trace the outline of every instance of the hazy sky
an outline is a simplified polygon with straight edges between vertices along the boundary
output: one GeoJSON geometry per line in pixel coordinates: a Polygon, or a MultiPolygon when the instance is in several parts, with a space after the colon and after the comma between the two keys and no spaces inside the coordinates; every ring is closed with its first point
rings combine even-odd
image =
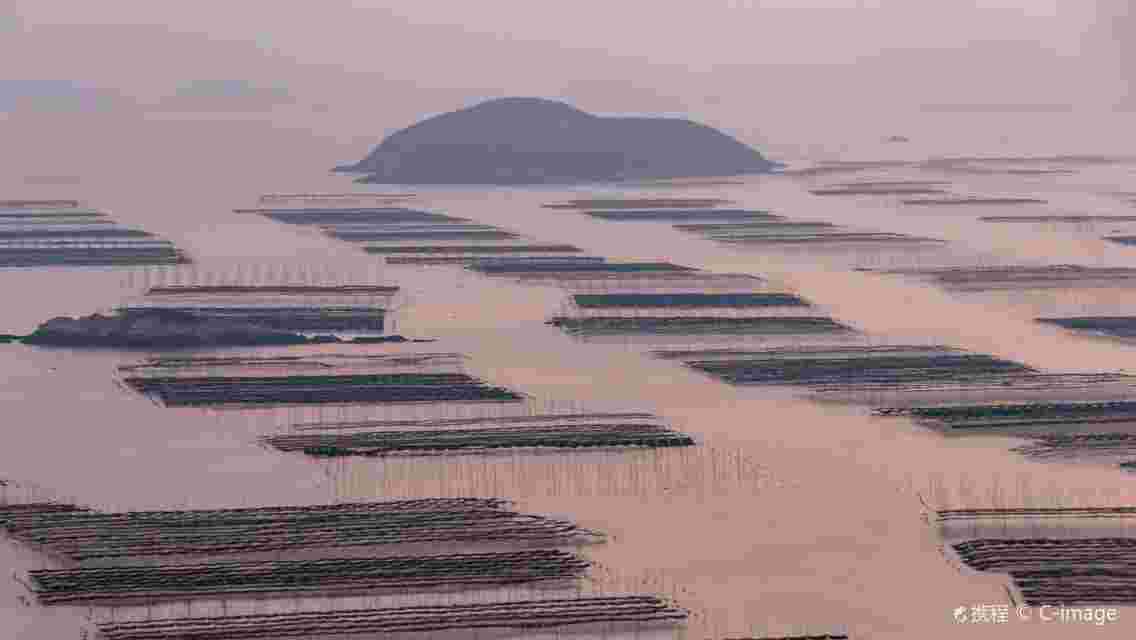
{"type": "Polygon", "coordinates": [[[570,2],[423,0],[325,0],[320,2],[136,0],[6,0],[0,4],[0,79],[0,110],[14,103],[12,95],[54,81],[42,101],[60,101],[60,83],[122,94],[147,109],[235,112],[283,107],[340,113],[350,120],[370,113],[377,128],[398,128],[426,115],[499,95],[535,95],[564,98],[585,109],[604,112],[683,113],[726,128],[740,127],[759,115],[886,109],[964,110],[1102,108],[1120,105],[1129,92],[1131,72],[1122,61],[1136,58],[1131,0],[707,0],[696,2],[581,0],[570,2]]]}

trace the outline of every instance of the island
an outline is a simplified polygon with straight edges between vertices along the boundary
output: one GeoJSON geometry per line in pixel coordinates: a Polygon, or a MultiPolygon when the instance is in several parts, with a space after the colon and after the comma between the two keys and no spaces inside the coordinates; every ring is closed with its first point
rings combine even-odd
{"type": "Polygon", "coordinates": [[[430,342],[434,340],[412,340],[400,335],[382,336],[362,336],[347,340],[334,335],[307,335],[274,329],[252,323],[200,316],[179,311],[153,308],[124,310],[112,315],[94,314],[77,318],[57,317],[40,324],[31,334],[24,336],[0,334],[0,342],[18,342],[37,345],[81,347],[147,348],[183,348],[341,343],[430,342]]]}
{"type": "Polygon", "coordinates": [[[727,176],[772,172],[784,166],[766,159],[760,152],[711,127],[685,119],[657,117],[605,117],[589,114],[563,102],[539,98],[514,97],[491,100],[463,109],[431,117],[388,136],[362,160],[354,164],[336,167],[335,171],[367,174],[356,182],[382,184],[449,184],[504,185],[565,184],[727,176]]]}

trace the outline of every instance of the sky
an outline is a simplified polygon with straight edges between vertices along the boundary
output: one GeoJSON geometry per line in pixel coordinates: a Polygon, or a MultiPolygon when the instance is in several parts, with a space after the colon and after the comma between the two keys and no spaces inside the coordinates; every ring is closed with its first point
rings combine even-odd
{"type": "Polygon", "coordinates": [[[337,115],[340,122],[369,123],[372,136],[405,126],[421,118],[497,96],[530,95],[564,99],[592,112],[685,115],[734,132],[754,122],[882,110],[943,112],[1109,110],[1135,107],[1126,60],[1136,59],[1132,0],[705,0],[698,2],[580,0],[556,3],[515,0],[325,0],[320,2],[133,0],[6,0],[0,4],[0,111],[71,112],[78,108],[108,111],[239,113],[286,110],[337,115]]]}

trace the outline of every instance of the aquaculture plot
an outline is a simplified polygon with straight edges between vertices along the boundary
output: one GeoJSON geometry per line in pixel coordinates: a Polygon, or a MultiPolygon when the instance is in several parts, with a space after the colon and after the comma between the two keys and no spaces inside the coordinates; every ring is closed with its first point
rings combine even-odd
{"type": "Polygon", "coordinates": [[[674,225],[677,230],[698,235],[713,241],[736,247],[750,245],[771,247],[784,246],[838,246],[912,244],[944,244],[943,240],[897,233],[858,230],[825,222],[803,221],[783,219],[778,221],[759,223],[718,224],[686,224],[674,225]]]}
{"type": "Polygon", "coordinates": [[[776,291],[756,291],[749,284],[749,292],[707,278],[708,290],[699,291],[681,282],[671,281],[669,287],[647,285],[644,290],[627,285],[608,287],[606,291],[597,287],[576,287],[558,314],[548,321],[573,335],[583,336],[594,335],[689,334],[694,335],[717,331],[724,335],[742,333],[782,333],[797,327],[806,332],[815,331],[826,325],[824,316],[813,309],[812,303],[797,295],[776,291]]]}
{"type": "Polygon", "coordinates": [[[485,589],[527,584],[571,581],[584,575],[590,563],[578,555],[555,549],[495,553],[273,561],[214,562],[205,564],[187,564],[83,568],[29,571],[28,575],[37,600],[44,605],[75,604],[119,605],[137,601],[154,602],[203,598],[234,597],[329,596],[379,592],[409,592],[425,590],[485,589]]]}
{"type": "Polygon", "coordinates": [[[123,316],[167,313],[174,317],[237,322],[279,330],[306,333],[323,332],[346,333],[381,333],[386,329],[387,319],[400,291],[398,286],[356,285],[208,285],[179,284],[148,287],[142,297],[116,310],[123,316]]]}
{"type": "Polygon", "coordinates": [[[866,195],[879,196],[925,196],[947,194],[948,190],[939,187],[939,183],[904,183],[900,182],[890,183],[848,183],[840,185],[809,190],[809,194],[821,196],[862,196],[866,195]]]}
{"type": "Polygon", "coordinates": [[[375,209],[313,208],[314,209],[242,210],[237,212],[255,212],[278,221],[293,224],[318,226],[329,237],[358,244],[369,254],[383,256],[389,264],[468,264],[486,256],[507,255],[519,257],[536,257],[554,255],[572,255],[582,251],[577,247],[565,244],[541,243],[511,231],[439,213],[398,208],[375,209]]]}
{"type": "Polygon", "coordinates": [[[155,286],[148,289],[144,295],[161,297],[172,296],[214,296],[218,295],[263,296],[314,296],[318,297],[337,296],[360,296],[384,298],[397,294],[400,290],[399,286],[360,285],[193,285],[176,285],[155,286]]]}
{"type": "Polygon", "coordinates": [[[695,272],[697,269],[667,262],[614,262],[589,260],[585,261],[571,260],[565,261],[555,260],[547,262],[528,263],[524,261],[504,259],[497,261],[487,261],[471,267],[472,270],[492,275],[523,275],[528,273],[543,274],[573,274],[578,273],[588,275],[596,274],[685,273],[695,272]]]}
{"type": "Polygon", "coordinates": [[[90,511],[87,508],[75,505],[52,502],[25,502],[21,503],[0,503],[0,528],[6,526],[8,522],[23,516],[47,513],[69,513],[90,511]]]}
{"type": "Polygon", "coordinates": [[[906,199],[901,201],[903,205],[910,206],[983,206],[1024,205],[1044,205],[1049,203],[1043,199],[1023,197],[952,197],[948,198],[928,198],[906,199]]]}
{"type": "Polygon", "coordinates": [[[396,355],[356,356],[337,354],[308,357],[161,358],[119,367],[122,385],[157,400],[168,407],[206,406],[347,403],[388,403],[478,401],[509,402],[524,400],[524,396],[508,389],[490,385],[461,371],[462,357],[458,354],[405,353],[396,355]]]}
{"type": "Polygon", "coordinates": [[[318,550],[322,555],[356,549],[375,554],[384,549],[395,552],[404,547],[439,549],[456,547],[471,551],[480,546],[520,548],[573,546],[601,541],[603,536],[566,521],[507,510],[505,501],[492,499],[452,498],[410,500],[389,502],[193,511],[85,512],[32,512],[10,516],[1,525],[9,536],[39,550],[73,562],[112,561],[119,563],[158,559],[174,561],[221,555],[247,555],[286,551],[299,552],[318,550]]]}
{"type": "Polygon", "coordinates": [[[724,640],[849,640],[850,636],[843,634],[809,634],[807,635],[779,636],[767,636],[747,638],[727,638],[724,640]]]}
{"type": "Polygon", "coordinates": [[[404,633],[411,634],[457,632],[526,631],[565,629],[574,631],[615,632],[675,626],[685,620],[689,613],[660,598],[649,596],[608,596],[417,607],[401,607],[206,618],[193,618],[101,624],[98,631],[105,640],[155,640],[174,637],[184,640],[207,640],[237,637],[253,640],[291,637],[371,635],[378,634],[389,637],[404,633]]]}
{"type": "Polygon", "coordinates": [[[659,209],[676,208],[681,209],[718,207],[732,202],[728,200],[715,198],[599,198],[577,199],[559,203],[548,203],[541,206],[550,209],[587,210],[659,209]]]}
{"type": "Polygon", "coordinates": [[[137,392],[160,400],[165,407],[224,405],[356,403],[442,402],[463,401],[520,401],[525,397],[506,388],[491,386],[481,380],[465,374],[393,373],[389,374],[297,375],[259,377],[126,377],[123,382],[137,392]]]}
{"type": "Polygon", "coordinates": [[[578,309],[599,309],[626,308],[630,309],[666,307],[691,308],[808,307],[812,304],[797,295],[785,293],[610,293],[608,294],[574,294],[572,302],[578,309]]]}
{"type": "Polygon", "coordinates": [[[977,539],[953,544],[952,548],[964,564],[977,571],[1009,574],[1024,603],[1031,606],[1052,605],[1076,606],[1099,605],[1136,605],[1136,538],[1089,538],[1081,539],[1022,539],[977,539]]]}
{"type": "Polygon", "coordinates": [[[59,209],[78,208],[81,204],[78,200],[58,199],[5,199],[0,201],[0,209],[31,209],[42,208],[59,209]]]}
{"type": "Polygon", "coordinates": [[[444,214],[401,207],[380,207],[360,208],[338,207],[306,207],[304,208],[269,208],[237,209],[233,212],[240,214],[256,214],[280,223],[307,226],[315,226],[345,224],[384,224],[409,223],[413,224],[442,223],[465,223],[470,221],[465,219],[452,217],[444,214]]]}
{"type": "Polygon", "coordinates": [[[1125,399],[1101,402],[1045,401],[1026,403],[1011,403],[881,408],[873,411],[877,416],[905,416],[913,419],[916,423],[957,435],[992,433],[1030,438],[1032,443],[1014,448],[1015,452],[1037,461],[1088,461],[1121,464],[1136,458],[1136,403],[1125,399]]]}
{"type": "Polygon", "coordinates": [[[1089,459],[1096,461],[1110,461],[1117,464],[1122,464],[1136,458],[1136,433],[1080,433],[1078,434],[1048,434],[1035,436],[1033,443],[1017,447],[1013,450],[1030,458],[1045,461],[1069,461],[1089,459]]]}
{"type": "Polygon", "coordinates": [[[1016,362],[946,347],[906,346],[858,346],[757,349],[659,351],[656,356],[682,361],[687,366],[733,385],[800,386],[823,398],[866,404],[892,403],[906,406],[935,397],[956,402],[969,396],[987,399],[1050,397],[1055,393],[1083,393],[1087,399],[1098,393],[1113,394],[1131,393],[1136,377],[1107,373],[1092,374],[1046,373],[1016,362]]]}
{"type": "Polygon", "coordinates": [[[536,425],[505,426],[471,429],[424,429],[405,431],[371,431],[324,434],[283,434],[264,438],[265,443],[283,451],[298,451],[309,455],[326,457],[356,455],[365,456],[463,454],[505,449],[547,449],[620,448],[629,447],[654,448],[691,446],[695,443],[690,436],[673,431],[662,425],[631,422],[569,423],[536,425]]]}
{"type": "Polygon", "coordinates": [[[90,209],[79,209],[77,205],[58,208],[0,208],[0,267],[31,267],[61,265],[82,266],[111,266],[141,264],[179,264],[188,262],[187,258],[170,243],[142,230],[120,227],[102,212],[90,209]]]}
{"type": "Polygon", "coordinates": [[[1095,225],[1101,223],[1127,223],[1136,222],[1136,216],[1120,215],[1066,215],[1055,214],[1051,215],[1029,215],[1007,216],[982,216],[977,219],[982,222],[995,223],[1051,224],[1095,225]]]}
{"type": "Polygon", "coordinates": [[[716,354],[712,359],[698,359],[697,354],[687,354],[683,360],[687,367],[707,373],[732,384],[783,384],[818,386],[839,385],[844,383],[898,385],[920,383],[1003,380],[1008,375],[1032,373],[1033,369],[1019,363],[1003,360],[982,354],[971,354],[945,347],[890,347],[849,348],[836,350],[813,349],[756,351],[716,354]]]}
{"type": "Polygon", "coordinates": [[[384,372],[403,372],[460,373],[464,371],[465,355],[453,353],[405,352],[394,354],[363,354],[329,353],[314,355],[252,355],[238,354],[219,356],[163,356],[150,358],[136,363],[118,366],[117,371],[138,376],[162,377],[176,374],[214,376],[221,372],[233,376],[264,373],[286,373],[290,371],[306,371],[325,372],[329,370],[375,373],[384,372]]]}
{"type": "Polygon", "coordinates": [[[1117,400],[1104,402],[1061,402],[1053,401],[1022,403],[1010,403],[879,408],[874,410],[874,414],[880,416],[907,416],[924,425],[951,431],[968,432],[1005,429],[1024,432],[1051,431],[1056,432],[1079,428],[1097,428],[1101,425],[1114,425],[1136,424],[1136,401],[1117,400]]]}
{"type": "Polygon", "coordinates": [[[127,317],[131,315],[173,314],[203,320],[219,320],[245,323],[278,330],[301,332],[384,332],[386,309],[363,306],[278,306],[260,305],[220,306],[200,304],[191,306],[149,304],[117,308],[118,313],[127,317]]]}
{"type": "Polygon", "coordinates": [[[621,316],[559,317],[551,319],[546,323],[558,327],[570,335],[581,337],[632,335],[681,336],[757,336],[835,334],[848,334],[856,332],[853,328],[826,317],[812,316],[796,316],[735,317],[707,315],[703,316],[621,316]]]}
{"type": "Polygon", "coordinates": [[[875,273],[911,276],[925,279],[945,289],[955,291],[984,291],[1004,289],[1034,289],[1100,286],[1114,285],[1119,286],[1131,286],[1136,283],[1136,269],[1092,267],[1073,265],[1019,265],[1015,266],[979,267],[914,270],[882,270],[875,273]]]}
{"type": "Polygon", "coordinates": [[[178,267],[158,267],[131,271],[123,284],[131,300],[129,306],[211,307],[233,306],[365,307],[377,310],[389,310],[398,305],[401,288],[393,283],[386,283],[382,270],[372,265],[365,269],[344,271],[304,264],[284,263],[237,263],[200,271],[196,266],[178,267]]]}
{"type": "Polygon", "coordinates": [[[626,209],[624,210],[586,210],[581,213],[600,220],[618,222],[687,222],[692,221],[725,222],[730,221],[742,223],[783,220],[782,216],[776,215],[764,210],[738,209],[626,209]]]}
{"type": "Polygon", "coordinates": [[[1136,246],[1136,235],[1113,235],[1111,236],[1106,236],[1104,239],[1115,243],[1127,246],[1136,246]]]}
{"type": "Polygon", "coordinates": [[[416,199],[417,195],[412,193],[389,193],[345,192],[343,193],[270,193],[260,196],[259,201],[263,203],[274,203],[296,201],[319,203],[317,202],[328,202],[342,204],[352,204],[364,202],[376,202],[389,203],[416,199]]]}

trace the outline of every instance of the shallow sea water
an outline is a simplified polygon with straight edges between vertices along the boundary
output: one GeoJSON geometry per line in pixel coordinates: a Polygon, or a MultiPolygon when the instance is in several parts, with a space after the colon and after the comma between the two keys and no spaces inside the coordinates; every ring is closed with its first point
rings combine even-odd
{"type": "MultiPolygon", "coordinates": [[[[847,629],[858,638],[950,637],[1069,638],[1083,633],[1061,625],[1017,622],[957,629],[950,612],[956,607],[1007,602],[1004,577],[961,573],[941,555],[937,533],[923,521],[921,498],[935,506],[1060,501],[1076,504],[1133,502],[1132,476],[1106,467],[1031,463],[1007,450],[1021,441],[1003,437],[947,438],[903,420],[871,418],[864,407],[808,401],[783,390],[730,387],[647,353],[650,347],[631,341],[583,343],[543,323],[563,306],[565,290],[476,276],[456,267],[383,267],[377,276],[407,288],[395,329],[406,336],[438,338],[431,344],[312,347],[291,350],[370,352],[439,351],[467,353],[469,372],[530,395],[535,406],[654,411],[700,440],[700,448],[682,451],[319,462],[262,448],[255,439],[292,421],[343,414],[347,409],[245,412],[163,409],[114,385],[114,367],[148,354],[2,346],[0,399],[6,415],[0,477],[34,484],[86,504],[113,509],[230,506],[446,495],[514,497],[522,510],[562,516],[610,534],[609,542],[586,551],[599,564],[587,589],[668,594],[693,612],[686,638],[719,638],[847,629]]],[[[983,223],[978,215],[1009,215],[1009,207],[904,207],[893,196],[817,197],[806,191],[822,184],[858,180],[947,179],[958,194],[1041,196],[1051,204],[1020,211],[1131,214],[1130,204],[1107,193],[1136,190],[1131,165],[1093,165],[1067,176],[963,175],[899,168],[810,179],[782,176],[747,178],[737,184],[621,190],[625,195],[720,197],[801,220],[825,220],[864,229],[938,237],[951,242],[946,252],[733,249],[656,223],[607,222],[539,205],[578,196],[587,189],[417,189],[417,206],[517,231],[545,242],[567,242],[611,259],[662,260],[719,271],[761,274],[817,303],[822,310],[884,342],[945,343],[1061,370],[1118,370],[1132,366],[1133,346],[1078,337],[1028,321],[1040,308],[1077,309],[1080,293],[1055,292],[1043,302],[953,294],[901,278],[851,272],[853,267],[1044,262],[1136,267],[1136,252],[1070,227],[983,223]]],[[[41,131],[8,124],[2,132],[27,152],[0,164],[0,193],[13,198],[74,197],[110,211],[118,221],[170,238],[195,259],[199,270],[232,271],[234,263],[315,264],[331,272],[373,273],[377,259],[309,229],[230,212],[254,204],[262,192],[350,191],[348,179],[325,174],[346,153],[336,139],[303,130],[244,122],[139,122],[140,134],[116,148],[111,133],[77,127],[55,132],[72,145],[67,155],[41,131]],[[82,175],[75,185],[24,184],[22,175],[82,175]]],[[[138,294],[125,270],[0,270],[0,332],[26,332],[47,317],[106,309],[138,294]]],[[[0,584],[0,637],[36,639],[77,637],[84,610],[27,608],[16,599],[23,588],[8,580],[0,584]]],[[[47,562],[33,553],[5,546],[3,566],[18,570],[47,562]]],[[[1129,637],[1136,623],[1134,608],[1094,636],[1129,637]]],[[[373,409],[379,417],[456,415],[460,409],[373,409]]],[[[1095,307],[1123,307],[1121,294],[1099,295],[1095,307]]],[[[468,406],[470,414],[500,409],[468,406]]]]}

